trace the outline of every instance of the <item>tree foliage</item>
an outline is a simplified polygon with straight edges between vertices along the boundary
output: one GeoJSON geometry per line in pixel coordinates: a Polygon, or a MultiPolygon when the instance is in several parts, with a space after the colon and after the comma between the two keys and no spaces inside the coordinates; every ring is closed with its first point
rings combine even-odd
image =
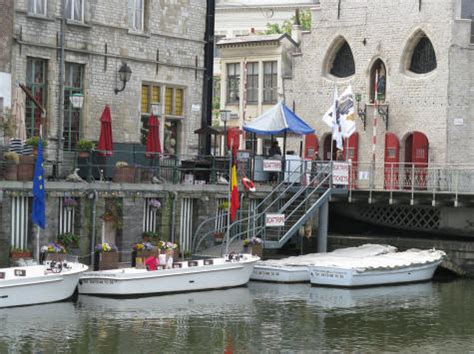
{"type": "MultiPolygon", "coordinates": [[[[291,35],[292,25],[295,21],[295,16],[292,16],[291,20],[285,20],[281,25],[277,23],[267,23],[266,27],[265,34],[281,34],[286,33],[291,35]]],[[[310,10],[304,10],[299,12],[299,19],[303,30],[308,31],[311,29],[311,23],[312,19],[310,10]]]]}

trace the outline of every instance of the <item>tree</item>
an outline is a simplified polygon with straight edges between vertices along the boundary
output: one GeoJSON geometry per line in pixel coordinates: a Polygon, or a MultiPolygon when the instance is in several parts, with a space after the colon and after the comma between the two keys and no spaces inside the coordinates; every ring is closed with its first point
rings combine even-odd
{"type": "MultiPolygon", "coordinates": [[[[286,33],[291,35],[292,24],[295,22],[295,16],[292,16],[291,20],[286,20],[280,25],[276,23],[267,23],[266,27],[265,34],[279,34],[286,33]]],[[[303,30],[308,31],[311,29],[311,23],[312,19],[310,10],[304,10],[299,12],[299,19],[303,30]]]]}

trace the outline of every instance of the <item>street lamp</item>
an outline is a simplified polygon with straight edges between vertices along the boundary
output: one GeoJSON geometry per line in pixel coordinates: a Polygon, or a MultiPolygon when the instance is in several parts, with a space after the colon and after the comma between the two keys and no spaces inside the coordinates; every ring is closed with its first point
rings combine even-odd
{"type": "Polygon", "coordinates": [[[82,109],[84,101],[84,95],[81,93],[75,93],[70,96],[70,101],[74,109],[82,109]]]}
{"type": "Polygon", "coordinates": [[[123,63],[118,72],[119,74],[119,78],[123,85],[121,89],[114,89],[115,94],[117,94],[125,89],[126,85],[126,84],[130,79],[132,72],[132,71],[129,66],[125,63],[123,63]]]}
{"type": "Polygon", "coordinates": [[[224,124],[224,155],[226,154],[227,148],[227,131],[226,126],[227,122],[230,118],[230,115],[231,111],[229,110],[220,110],[220,118],[221,120],[224,124]]]}

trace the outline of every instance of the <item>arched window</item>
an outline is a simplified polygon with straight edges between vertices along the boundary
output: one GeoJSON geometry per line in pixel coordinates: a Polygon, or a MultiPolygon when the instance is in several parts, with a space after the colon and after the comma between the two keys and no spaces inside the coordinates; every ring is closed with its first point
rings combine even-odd
{"type": "Polygon", "coordinates": [[[377,100],[380,102],[384,102],[386,97],[386,92],[387,74],[385,66],[381,59],[377,59],[374,63],[371,68],[370,75],[370,102],[374,102],[375,98],[375,91],[377,88],[377,100]]]}
{"type": "Polygon", "coordinates": [[[339,49],[334,57],[330,71],[332,75],[340,78],[344,78],[353,75],[355,72],[355,65],[353,55],[349,45],[346,40],[339,49]]]}
{"type": "Polygon", "coordinates": [[[415,47],[412,54],[409,70],[417,74],[423,74],[428,73],[436,69],[437,65],[436,57],[434,49],[430,40],[424,34],[415,47]]]}

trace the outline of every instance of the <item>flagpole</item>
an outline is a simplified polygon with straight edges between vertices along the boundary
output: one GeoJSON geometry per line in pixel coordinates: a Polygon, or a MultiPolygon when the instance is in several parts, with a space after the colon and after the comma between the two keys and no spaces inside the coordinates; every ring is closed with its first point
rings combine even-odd
{"type": "Polygon", "coordinates": [[[39,243],[40,237],[40,229],[39,225],[36,225],[37,232],[36,233],[36,259],[38,263],[39,265],[40,263],[40,247],[39,243]]]}
{"type": "MultiPolygon", "coordinates": [[[[229,247],[230,231],[230,225],[231,203],[232,181],[232,148],[228,150],[229,158],[229,178],[228,199],[228,208],[227,217],[226,238],[226,243],[225,254],[228,254],[229,247]]],[[[231,147],[233,147],[233,140],[231,140],[231,147]]]]}

